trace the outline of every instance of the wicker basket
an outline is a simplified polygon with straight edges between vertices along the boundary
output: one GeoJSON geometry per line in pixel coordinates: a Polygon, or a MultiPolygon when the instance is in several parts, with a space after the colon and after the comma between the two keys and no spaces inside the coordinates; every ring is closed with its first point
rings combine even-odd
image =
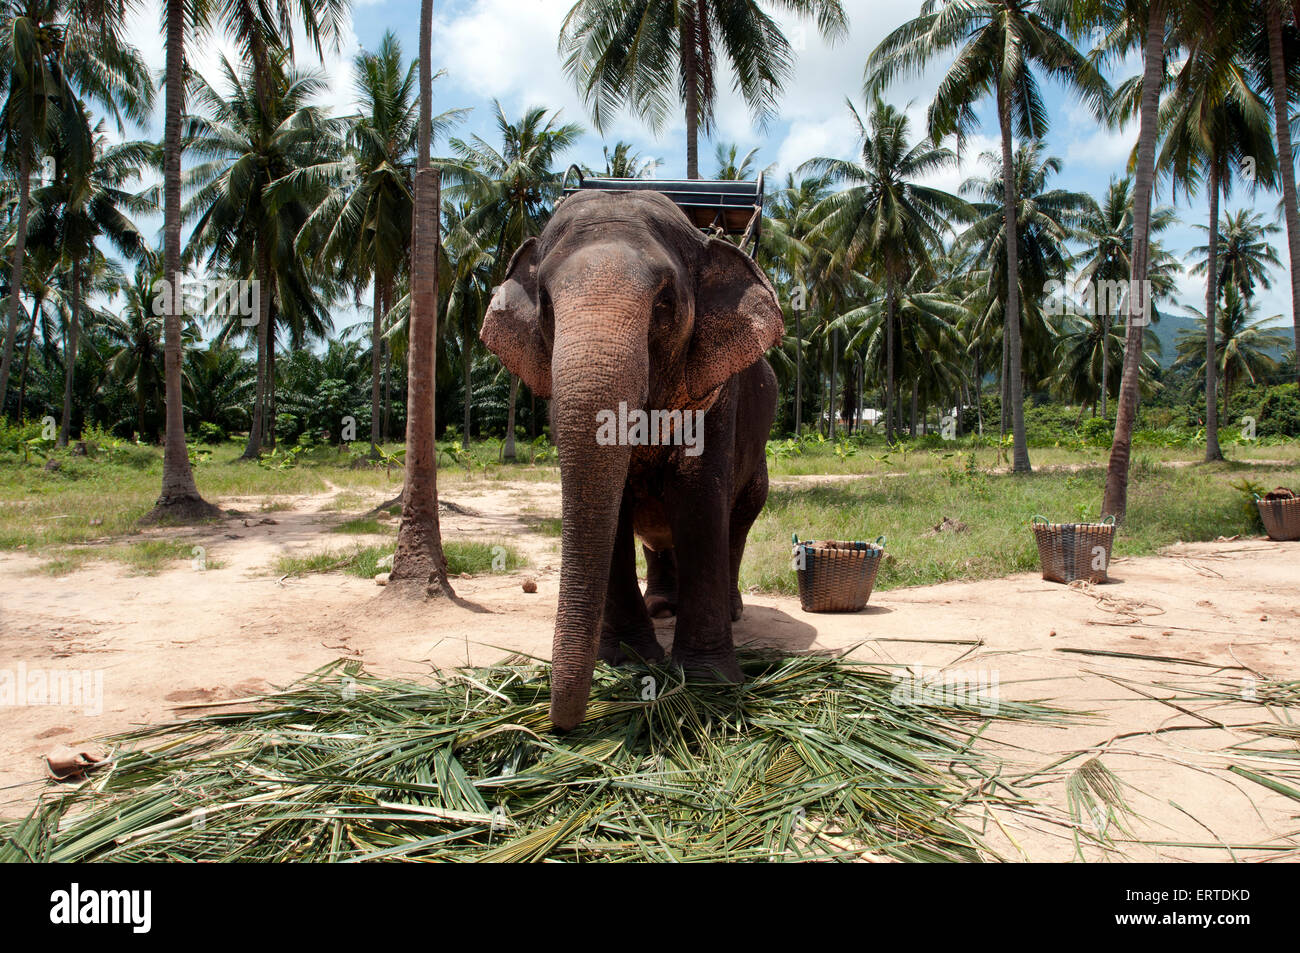
{"type": "Polygon", "coordinates": [[[1257,494],[1256,501],[1263,524],[1269,538],[1278,541],[1289,541],[1300,540],[1300,497],[1293,496],[1288,499],[1275,499],[1271,500],[1260,498],[1257,494]]]}
{"type": "Polygon", "coordinates": [[[884,536],[878,537],[874,543],[860,542],[799,540],[796,534],[792,540],[794,547],[794,563],[797,573],[800,602],[803,610],[813,612],[852,612],[864,608],[871,593],[884,552],[884,536]]]}
{"type": "Polygon", "coordinates": [[[1100,523],[1053,524],[1040,516],[1034,516],[1032,526],[1039,551],[1042,576],[1045,580],[1068,583],[1078,580],[1086,580],[1096,583],[1107,581],[1115,528],[1114,516],[1100,523]],[[1105,555],[1097,552],[1099,547],[1105,555]]]}

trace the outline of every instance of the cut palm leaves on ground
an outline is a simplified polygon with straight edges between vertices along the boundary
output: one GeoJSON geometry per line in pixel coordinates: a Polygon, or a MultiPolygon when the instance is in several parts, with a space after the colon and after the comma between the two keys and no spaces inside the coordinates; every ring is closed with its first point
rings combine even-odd
{"type": "MultiPolygon", "coordinates": [[[[1027,803],[999,777],[1001,765],[979,738],[990,719],[973,704],[901,704],[891,699],[898,680],[878,668],[827,656],[780,657],[743,653],[744,686],[684,685],[671,668],[598,669],[587,720],[569,734],[555,735],[548,720],[549,667],[517,655],[494,667],[440,673],[429,684],[371,678],[355,662],[337,662],[246,712],[213,714],[112,739],[113,763],[72,791],[45,799],[26,820],[4,831],[0,860],[102,861],[611,860],[825,859],[968,860],[994,857],[979,835],[982,813],[989,806],[1015,811],[1027,803]]],[[[993,719],[1061,722],[1065,713],[1033,703],[1001,701],[993,719]]]]}

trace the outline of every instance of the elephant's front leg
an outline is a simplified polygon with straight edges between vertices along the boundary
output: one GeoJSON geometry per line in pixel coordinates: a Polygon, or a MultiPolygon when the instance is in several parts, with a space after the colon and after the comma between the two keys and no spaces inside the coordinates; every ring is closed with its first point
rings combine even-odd
{"type": "Polygon", "coordinates": [[[730,508],[726,499],[724,483],[713,474],[686,480],[670,502],[677,567],[678,598],[677,615],[672,654],[674,662],[687,672],[709,680],[742,681],[743,677],[736,659],[732,634],[732,580],[729,539],[730,508]]]}
{"type": "Polygon", "coordinates": [[[601,624],[598,657],[609,664],[621,664],[639,658],[646,661],[661,661],[665,654],[655,636],[655,630],[641,593],[636,573],[635,546],[633,527],[633,501],[630,493],[625,492],[620,509],[601,624]]]}

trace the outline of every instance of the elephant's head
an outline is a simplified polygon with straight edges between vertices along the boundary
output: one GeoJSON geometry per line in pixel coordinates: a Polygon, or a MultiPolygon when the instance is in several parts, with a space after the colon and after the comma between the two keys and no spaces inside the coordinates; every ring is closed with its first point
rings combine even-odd
{"type": "Polygon", "coordinates": [[[632,448],[596,442],[597,414],[626,405],[645,410],[708,409],[723,384],[780,341],[784,323],[774,288],[753,261],[733,244],[703,236],[674,204],[658,192],[614,192],[580,192],[563,200],[540,238],[527,240],[512,257],[504,283],[496,289],[481,330],[482,341],[537,395],[551,399],[551,422],[561,467],[563,503],[562,570],[553,652],[551,719],[558,728],[569,729],[584,719],[619,512],[632,448]]]}

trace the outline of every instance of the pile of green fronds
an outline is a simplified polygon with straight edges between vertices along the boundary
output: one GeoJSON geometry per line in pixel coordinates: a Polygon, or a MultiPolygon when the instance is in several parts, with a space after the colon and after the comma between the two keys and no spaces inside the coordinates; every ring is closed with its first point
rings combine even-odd
{"type": "MultiPolygon", "coordinates": [[[[852,859],[866,857],[918,861],[968,860],[994,856],[979,836],[992,810],[1022,803],[999,775],[999,761],[973,746],[991,720],[972,705],[911,705],[890,700],[898,681],[875,667],[822,656],[782,657],[742,654],[747,681],[741,686],[683,684],[671,668],[598,669],[586,722],[566,735],[553,732],[548,717],[549,667],[516,655],[493,667],[442,672],[426,684],[370,678],[354,663],[337,662],[286,691],[265,697],[250,711],[212,715],[111,738],[113,760],[69,793],[44,799],[27,819],[4,830],[0,860],[73,861],[635,860],[852,859]]],[[[1056,720],[1060,713],[1037,704],[1000,701],[994,719],[1056,720]]]]}

